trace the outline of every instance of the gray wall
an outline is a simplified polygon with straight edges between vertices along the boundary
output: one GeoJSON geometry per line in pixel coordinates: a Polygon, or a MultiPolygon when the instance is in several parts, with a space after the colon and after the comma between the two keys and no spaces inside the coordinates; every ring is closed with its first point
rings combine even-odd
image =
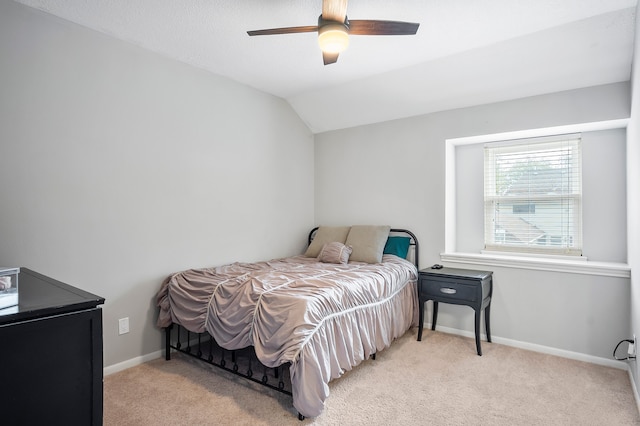
{"type": "MultiPolygon", "coordinates": [[[[584,172],[582,177],[583,227],[583,255],[591,261],[627,263],[626,180],[626,129],[606,130],[585,132],[581,133],[582,145],[582,164],[584,172]]],[[[459,252],[479,253],[484,247],[484,186],[484,160],[483,143],[457,146],[456,151],[456,206],[457,220],[456,247],[459,252]]]]}
{"type": "MultiPolygon", "coordinates": [[[[0,221],[0,265],[31,268],[105,297],[104,316],[105,366],[109,366],[160,350],[160,334],[154,325],[156,311],[153,300],[160,282],[167,274],[181,269],[293,254],[302,250],[308,228],[313,224],[385,223],[414,230],[420,239],[422,267],[438,262],[444,249],[445,139],[629,117],[629,85],[616,84],[428,115],[321,134],[314,137],[284,101],[11,2],[0,2],[0,151],[5,160],[0,171],[0,196],[4,203],[0,221]],[[131,318],[131,333],[117,336],[117,318],[131,318]]],[[[504,268],[495,268],[496,286],[492,315],[493,335],[498,339],[607,358],[616,342],[630,334],[629,279],[504,268]]],[[[638,113],[634,108],[628,139],[628,256],[631,266],[638,264],[639,183],[638,113]]],[[[473,315],[464,307],[442,306],[439,324],[454,331],[471,332],[473,315]]],[[[632,329],[640,332],[638,290],[634,284],[632,329]]],[[[634,84],[634,101],[640,96],[634,84]]]]}
{"type": "Polygon", "coordinates": [[[107,298],[103,313],[105,367],[161,349],[161,335],[155,326],[156,310],[153,297],[165,275],[187,268],[213,266],[241,259],[254,260],[301,253],[307,234],[313,223],[313,136],[285,101],[12,2],[1,1],[0,6],[0,142],[0,198],[3,202],[0,217],[0,266],[25,266],[107,298]],[[118,336],[117,319],[129,316],[131,333],[118,336]]]}
{"type": "MultiPolygon", "coordinates": [[[[640,20],[636,19],[634,57],[631,80],[632,92],[632,100],[631,117],[627,133],[627,150],[628,196],[627,200],[628,210],[628,262],[633,271],[640,271],[640,20]]],[[[631,334],[625,338],[630,338],[632,333],[640,339],[640,278],[632,272],[631,281],[631,295],[630,299],[631,311],[631,334]]],[[[636,389],[640,389],[640,370],[636,359],[630,362],[633,379],[635,383],[636,389]]],[[[636,13],[640,11],[640,5],[638,5],[636,13]]]]}
{"type": "MultiPolygon", "coordinates": [[[[445,250],[445,140],[456,138],[590,122],[628,118],[630,105],[629,87],[627,82],[438,113],[315,135],[315,188],[316,220],[317,224],[362,223],[386,224],[413,229],[422,244],[420,262],[423,267],[440,262],[440,254],[445,250]]],[[[559,353],[565,351],[609,360],[615,344],[629,334],[629,279],[603,276],[472,265],[461,265],[474,269],[494,270],[495,290],[492,311],[492,333],[496,340],[531,348],[543,347],[559,353]]],[[[449,330],[470,334],[473,329],[473,312],[465,307],[442,305],[437,325],[449,330]]],[[[611,189],[624,208],[624,186],[611,189]]],[[[624,236],[616,245],[616,258],[626,251],[624,236]]],[[[617,151],[624,149],[624,143],[618,139],[617,151]]],[[[584,173],[599,173],[592,170],[584,173]]]]}

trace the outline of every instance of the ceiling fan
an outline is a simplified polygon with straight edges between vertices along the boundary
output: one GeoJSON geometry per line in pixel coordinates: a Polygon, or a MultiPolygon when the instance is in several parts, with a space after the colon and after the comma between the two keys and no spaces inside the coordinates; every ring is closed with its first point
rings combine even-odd
{"type": "Polygon", "coordinates": [[[349,20],[346,14],[347,0],[323,0],[322,7],[322,13],[318,19],[318,25],[279,28],[247,31],[249,36],[285,34],[312,32],[318,32],[318,39],[323,55],[323,60],[325,65],[337,62],[339,54],[347,48],[350,35],[415,35],[420,23],[380,20],[349,20]]]}

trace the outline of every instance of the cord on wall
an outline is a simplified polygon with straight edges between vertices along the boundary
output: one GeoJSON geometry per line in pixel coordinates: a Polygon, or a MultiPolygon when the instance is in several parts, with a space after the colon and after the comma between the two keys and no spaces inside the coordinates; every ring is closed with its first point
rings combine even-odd
{"type": "Polygon", "coordinates": [[[627,360],[634,359],[636,358],[635,353],[635,338],[634,340],[628,339],[624,339],[617,344],[613,352],[613,356],[615,360],[627,360]],[[616,353],[621,344],[625,342],[629,343],[629,346],[627,352],[627,356],[623,358],[617,358],[616,353]]]}

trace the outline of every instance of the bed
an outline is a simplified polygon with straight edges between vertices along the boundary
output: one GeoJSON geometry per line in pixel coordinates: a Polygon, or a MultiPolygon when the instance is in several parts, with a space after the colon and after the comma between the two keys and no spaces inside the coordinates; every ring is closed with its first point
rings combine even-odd
{"type": "Polygon", "coordinates": [[[300,419],[320,416],[329,393],[328,383],[388,346],[411,327],[417,325],[418,309],[416,283],[417,279],[418,241],[411,231],[383,226],[321,227],[311,230],[307,251],[302,255],[251,263],[240,262],[211,268],[192,269],[172,274],[164,280],[156,298],[159,307],[158,326],[165,329],[166,360],[170,359],[171,350],[182,352],[271,388],[291,395],[300,419]]]}

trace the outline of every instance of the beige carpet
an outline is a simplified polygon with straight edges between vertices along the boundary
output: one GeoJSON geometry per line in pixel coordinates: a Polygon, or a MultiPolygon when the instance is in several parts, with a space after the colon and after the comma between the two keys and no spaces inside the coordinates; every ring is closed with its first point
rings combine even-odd
{"type": "Polygon", "coordinates": [[[416,341],[417,329],[412,329],[390,347],[330,384],[331,393],[322,415],[314,419],[298,420],[290,398],[177,353],[171,361],[157,360],[105,377],[104,425],[358,425],[604,425],[640,425],[640,418],[626,371],[483,342],[483,357],[476,356],[474,339],[425,330],[422,343],[416,341]]]}

